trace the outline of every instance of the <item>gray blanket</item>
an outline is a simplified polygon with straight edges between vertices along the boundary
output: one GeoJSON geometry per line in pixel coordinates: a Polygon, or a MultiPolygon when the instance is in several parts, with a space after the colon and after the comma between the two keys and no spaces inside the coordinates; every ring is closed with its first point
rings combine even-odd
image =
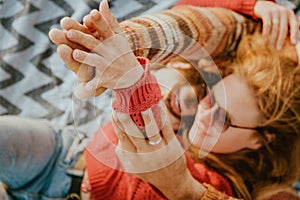
{"type": "MultiPolygon", "coordinates": [[[[99,1],[86,0],[0,0],[0,92],[0,114],[5,115],[9,114],[35,118],[42,118],[48,120],[58,128],[62,128],[67,125],[75,125],[86,132],[92,132],[100,125],[110,119],[111,103],[111,90],[99,97],[95,98],[91,98],[84,101],[73,98],[73,90],[77,83],[75,75],[65,67],[56,52],[56,46],[51,43],[48,38],[48,33],[51,28],[56,27],[60,28],[59,23],[60,19],[65,16],[70,16],[76,20],[81,21],[84,15],[94,8],[98,9],[99,1]]],[[[151,12],[157,12],[173,5],[177,0],[159,1],[161,0],[114,0],[109,1],[111,9],[119,21],[135,16],[151,12]]]]}

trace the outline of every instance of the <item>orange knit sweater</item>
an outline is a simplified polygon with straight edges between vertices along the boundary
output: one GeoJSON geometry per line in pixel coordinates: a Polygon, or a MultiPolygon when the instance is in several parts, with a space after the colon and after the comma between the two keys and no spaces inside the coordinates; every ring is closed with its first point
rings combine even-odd
{"type": "MultiPolygon", "coordinates": [[[[166,199],[158,190],[148,183],[143,181],[128,173],[124,172],[123,168],[115,152],[115,148],[117,144],[117,139],[111,123],[108,123],[96,132],[93,139],[87,147],[86,156],[86,166],[88,171],[91,190],[92,200],[99,200],[103,199],[108,200],[158,200],[166,199]]],[[[213,186],[218,190],[232,196],[233,194],[231,187],[227,180],[222,176],[216,172],[199,163],[196,163],[186,154],[188,168],[195,179],[202,183],[207,183],[213,186]]]]}
{"type": "MultiPolygon", "coordinates": [[[[215,22],[201,13],[202,9],[198,8],[176,6],[175,8],[153,17],[144,17],[139,20],[135,19],[130,20],[121,24],[136,55],[145,56],[156,61],[170,58],[173,55],[166,51],[169,43],[166,44],[166,38],[174,38],[177,46],[173,48],[173,52],[178,53],[188,50],[193,44],[193,40],[181,40],[180,37],[174,37],[183,31],[207,49],[209,54],[213,56],[225,51],[232,51],[237,43],[233,42],[241,35],[246,32],[251,32],[253,26],[243,26],[248,22],[233,13],[218,9],[213,9],[209,10],[210,14],[215,15],[220,21],[224,21],[224,24],[228,25],[226,29],[220,29],[218,36],[225,30],[226,34],[224,34],[221,41],[217,42],[208,37],[203,37],[203,33],[201,30],[211,27],[213,28],[206,31],[213,30],[217,33],[219,29],[213,26],[215,22]],[[155,26],[157,19],[160,19],[159,23],[173,23],[174,25],[179,22],[186,26],[175,26],[179,31],[173,30],[171,37],[164,34],[167,32],[162,32],[162,37],[148,38],[147,32],[155,32],[158,37],[165,26],[155,26]],[[235,26],[231,26],[230,20],[239,18],[238,22],[235,26]],[[247,28],[238,29],[237,26],[242,26],[247,28]],[[237,34],[235,30],[244,30],[237,34]],[[153,29],[146,28],[153,25],[153,29]],[[173,17],[175,21],[169,21],[173,17]],[[209,42],[214,41],[213,45],[209,42]],[[197,18],[196,22],[193,17],[197,18]],[[198,34],[199,30],[202,34],[198,34]],[[234,38],[230,34],[235,36],[234,38]],[[191,30],[191,32],[186,31],[191,30]]],[[[111,200],[140,199],[147,200],[166,199],[156,188],[132,175],[125,172],[115,152],[115,148],[117,144],[117,138],[110,122],[97,131],[92,140],[87,147],[86,156],[86,165],[91,186],[92,199],[98,200],[103,199],[111,200]]],[[[196,163],[186,154],[187,162],[187,166],[193,176],[201,183],[207,183],[213,186],[218,190],[232,196],[233,194],[232,189],[229,183],[224,177],[200,163],[196,163]]],[[[144,110],[147,106],[142,108],[137,107],[133,110],[137,111],[144,110]]],[[[118,109],[117,102],[114,109],[118,109]]],[[[125,108],[127,111],[130,106],[125,108]]]]}
{"type": "MultiPolygon", "coordinates": [[[[135,199],[150,199],[154,200],[165,199],[163,195],[156,189],[149,184],[124,171],[122,165],[117,157],[115,153],[115,148],[117,144],[117,138],[110,122],[109,124],[103,127],[95,134],[93,139],[87,148],[86,158],[89,180],[91,187],[92,199],[114,199],[118,200],[135,199]]],[[[113,108],[118,111],[121,112],[129,113],[139,127],[143,128],[144,124],[140,113],[149,108],[154,104],[157,104],[161,97],[159,87],[154,76],[150,73],[148,60],[144,58],[138,58],[140,64],[144,66],[145,72],[141,80],[132,86],[124,89],[116,90],[116,99],[113,104],[113,108]],[[150,94],[151,98],[147,98],[150,94]]],[[[187,162],[187,166],[191,173],[199,182],[210,184],[220,191],[232,196],[232,191],[229,183],[222,176],[203,165],[198,163],[194,163],[186,154],[187,162]]]]}
{"type": "MultiPolygon", "coordinates": [[[[210,0],[212,1],[204,0],[180,0],[175,4],[178,5],[190,5],[202,7],[220,7],[228,9],[250,16],[254,18],[256,18],[255,14],[254,13],[254,7],[257,0],[210,0]]],[[[275,0],[271,0],[271,1],[276,2],[275,0]]]]}

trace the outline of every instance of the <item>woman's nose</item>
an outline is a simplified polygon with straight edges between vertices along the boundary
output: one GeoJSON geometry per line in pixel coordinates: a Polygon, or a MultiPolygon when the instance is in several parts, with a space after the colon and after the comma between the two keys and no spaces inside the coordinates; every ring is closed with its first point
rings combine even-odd
{"type": "Polygon", "coordinates": [[[209,95],[208,94],[205,98],[200,101],[196,115],[197,120],[198,120],[204,124],[208,127],[208,126],[212,125],[213,119],[214,119],[213,117],[218,108],[218,105],[216,104],[212,105],[209,95]]]}
{"type": "Polygon", "coordinates": [[[210,109],[213,105],[212,106],[213,102],[212,104],[212,98],[210,97],[211,96],[207,94],[201,101],[200,99],[200,105],[205,109],[210,109]]]}

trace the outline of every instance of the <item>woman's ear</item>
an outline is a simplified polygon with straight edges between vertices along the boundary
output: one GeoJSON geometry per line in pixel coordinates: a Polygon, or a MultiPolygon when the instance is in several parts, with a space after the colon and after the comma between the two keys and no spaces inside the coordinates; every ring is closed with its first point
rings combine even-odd
{"type": "Polygon", "coordinates": [[[272,142],[276,137],[275,134],[271,133],[267,133],[265,134],[265,138],[266,142],[262,137],[253,137],[248,146],[248,148],[255,150],[256,150],[262,147],[263,145],[264,147],[265,142],[268,143],[272,142]]]}
{"type": "Polygon", "coordinates": [[[267,143],[269,143],[273,141],[276,137],[274,133],[266,133],[265,136],[267,143]]]}

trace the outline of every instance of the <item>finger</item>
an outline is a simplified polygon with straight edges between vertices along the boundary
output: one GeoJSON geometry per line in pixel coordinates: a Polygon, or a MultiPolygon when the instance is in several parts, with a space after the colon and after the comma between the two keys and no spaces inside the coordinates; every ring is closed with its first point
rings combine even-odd
{"type": "Polygon", "coordinates": [[[75,89],[75,97],[79,98],[80,99],[84,99],[93,96],[98,96],[103,93],[106,89],[107,88],[101,87],[94,87],[97,89],[94,91],[88,91],[84,88],[87,82],[92,80],[95,75],[95,68],[82,63],[78,62],[74,60],[72,55],[73,51],[71,48],[65,45],[60,45],[57,49],[59,55],[69,69],[70,69],[77,74],[79,83],[77,87],[75,89]]]}
{"type": "Polygon", "coordinates": [[[271,34],[269,43],[271,47],[275,47],[275,43],[278,37],[279,32],[279,28],[280,24],[279,25],[280,20],[279,22],[279,17],[277,13],[273,13],[272,16],[272,23],[271,34]]]}
{"type": "Polygon", "coordinates": [[[120,146],[122,150],[123,150],[131,152],[136,152],[136,149],[134,145],[128,137],[126,133],[124,132],[124,128],[123,128],[121,123],[118,119],[115,112],[113,112],[112,117],[112,124],[117,136],[119,140],[119,142],[118,146],[120,146]]]}
{"type": "Polygon", "coordinates": [[[279,50],[281,49],[287,36],[288,30],[288,19],[286,14],[282,13],[280,17],[279,29],[278,34],[279,32],[276,44],[276,49],[279,50]]]}
{"type": "Polygon", "coordinates": [[[124,129],[123,130],[128,136],[133,138],[145,141],[145,137],[143,133],[141,131],[133,121],[131,118],[131,116],[129,114],[123,113],[118,112],[116,115],[121,124],[124,129]]]}
{"type": "Polygon", "coordinates": [[[53,43],[57,45],[64,44],[72,48],[73,49],[79,49],[84,50],[86,51],[87,49],[82,46],[68,40],[66,36],[66,33],[58,29],[54,28],[55,29],[50,30],[48,35],[50,39],[53,43]]]}
{"type": "Polygon", "coordinates": [[[90,14],[91,14],[91,19],[95,28],[100,36],[105,40],[113,35],[113,29],[112,31],[111,27],[106,20],[98,11],[94,10],[92,10],[90,14]]]}
{"type": "Polygon", "coordinates": [[[146,135],[141,131],[133,121],[131,118],[132,117],[128,114],[118,112],[117,115],[119,121],[120,121],[124,131],[127,135],[136,148],[138,152],[149,152],[149,146],[146,139],[146,135]]]}
{"type": "Polygon", "coordinates": [[[82,83],[81,82],[85,83],[91,80],[92,80],[92,79],[95,75],[95,68],[93,67],[91,67],[85,64],[81,64],[81,65],[78,71],[77,70],[78,82],[82,83]]]}
{"type": "Polygon", "coordinates": [[[74,96],[78,99],[84,99],[88,98],[92,96],[93,92],[87,91],[85,88],[85,83],[78,83],[78,84],[75,89],[74,92],[74,96]]]}
{"type": "Polygon", "coordinates": [[[93,33],[97,31],[96,30],[92,21],[91,18],[90,14],[89,14],[85,16],[84,15],[83,21],[84,25],[89,31],[93,33]]]}
{"type": "MultiPolygon", "coordinates": [[[[156,145],[160,143],[161,143],[162,139],[161,134],[160,136],[160,131],[157,124],[157,121],[160,121],[160,119],[155,119],[151,108],[141,113],[145,126],[145,131],[148,138],[148,144],[156,145]]],[[[155,116],[159,118],[160,118],[159,114],[158,116],[155,116]]],[[[153,106],[152,107],[153,109],[153,106]]]]}
{"type": "Polygon", "coordinates": [[[266,15],[265,13],[262,17],[263,26],[263,30],[262,34],[266,41],[268,41],[271,28],[272,23],[271,21],[271,17],[270,15],[266,13],[266,15]]]}
{"type": "Polygon", "coordinates": [[[73,50],[68,46],[63,44],[58,46],[57,51],[58,54],[68,68],[74,72],[75,72],[78,77],[79,82],[87,82],[91,80],[94,76],[94,68],[81,63],[74,60],[72,54],[73,54],[73,50]]]}
{"type": "Polygon", "coordinates": [[[99,87],[95,90],[91,90],[91,91],[86,89],[86,82],[79,82],[74,91],[74,96],[79,99],[84,99],[94,96],[98,96],[102,94],[106,89],[107,88],[101,87],[99,87]]]}
{"type": "Polygon", "coordinates": [[[97,48],[95,47],[99,47],[101,43],[100,42],[100,41],[96,39],[96,38],[91,35],[75,30],[71,29],[73,30],[68,30],[66,35],[68,40],[69,40],[80,45],[84,47],[90,51],[93,51],[97,48]]]}
{"type": "Polygon", "coordinates": [[[93,79],[88,82],[85,86],[85,90],[89,92],[96,93],[97,88],[101,85],[101,77],[94,77],[93,79]]]}
{"type": "Polygon", "coordinates": [[[168,112],[166,107],[162,100],[159,104],[160,104],[160,109],[161,123],[162,131],[161,131],[163,139],[164,139],[167,144],[173,141],[174,137],[176,137],[173,129],[172,124],[168,115],[168,112]]]}
{"type": "Polygon", "coordinates": [[[75,20],[69,17],[64,17],[60,22],[61,27],[65,29],[66,30],[70,30],[72,29],[77,30],[84,33],[91,34],[91,31],[88,29],[83,25],[79,23],[75,20]]]}
{"type": "Polygon", "coordinates": [[[290,40],[292,44],[296,44],[297,42],[298,37],[299,25],[298,21],[296,16],[292,10],[290,10],[289,17],[290,34],[290,40]]]}
{"type": "Polygon", "coordinates": [[[83,51],[79,50],[75,50],[74,52],[73,50],[73,58],[77,61],[81,63],[83,64],[81,65],[87,65],[91,67],[97,67],[97,73],[94,73],[94,74],[93,78],[87,81],[85,81],[86,83],[84,87],[89,93],[92,93],[96,95],[97,97],[98,92],[102,93],[101,92],[103,89],[97,91],[98,88],[101,87],[103,71],[104,72],[106,68],[106,63],[99,55],[91,53],[87,53],[83,51]]]}
{"type": "Polygon", "coordinates": [[[117,20],[111,11],[110,12],[109,6],[107,0],[104,0],[100,3],[99,8],[99,9],[103,17],[107,20],[108,24],[112,27],[113,32],[117,34],[122,33],[123,30],[122,29],[117,20]]]}
{"type": "Polygon", "coordinates": [[[88,53],[84,51],[76,49],[75,49],[72,54],[73,57],[75,61],[86,64],[92,67],[97,67],[97,71],[103,72],[106,67],[106,63],[104,59],[99,55],[92,53],[88,53]]]}
{"type": "Polygon", "coordinates": [[[57,47],[57,52],[60,57],[68,68],[77,74],[78,70],[80,69],[81,63],[78,62],[74,60],[72,55],[73,51],[70,47],[64,44],[62,44],[57,47]]]}

